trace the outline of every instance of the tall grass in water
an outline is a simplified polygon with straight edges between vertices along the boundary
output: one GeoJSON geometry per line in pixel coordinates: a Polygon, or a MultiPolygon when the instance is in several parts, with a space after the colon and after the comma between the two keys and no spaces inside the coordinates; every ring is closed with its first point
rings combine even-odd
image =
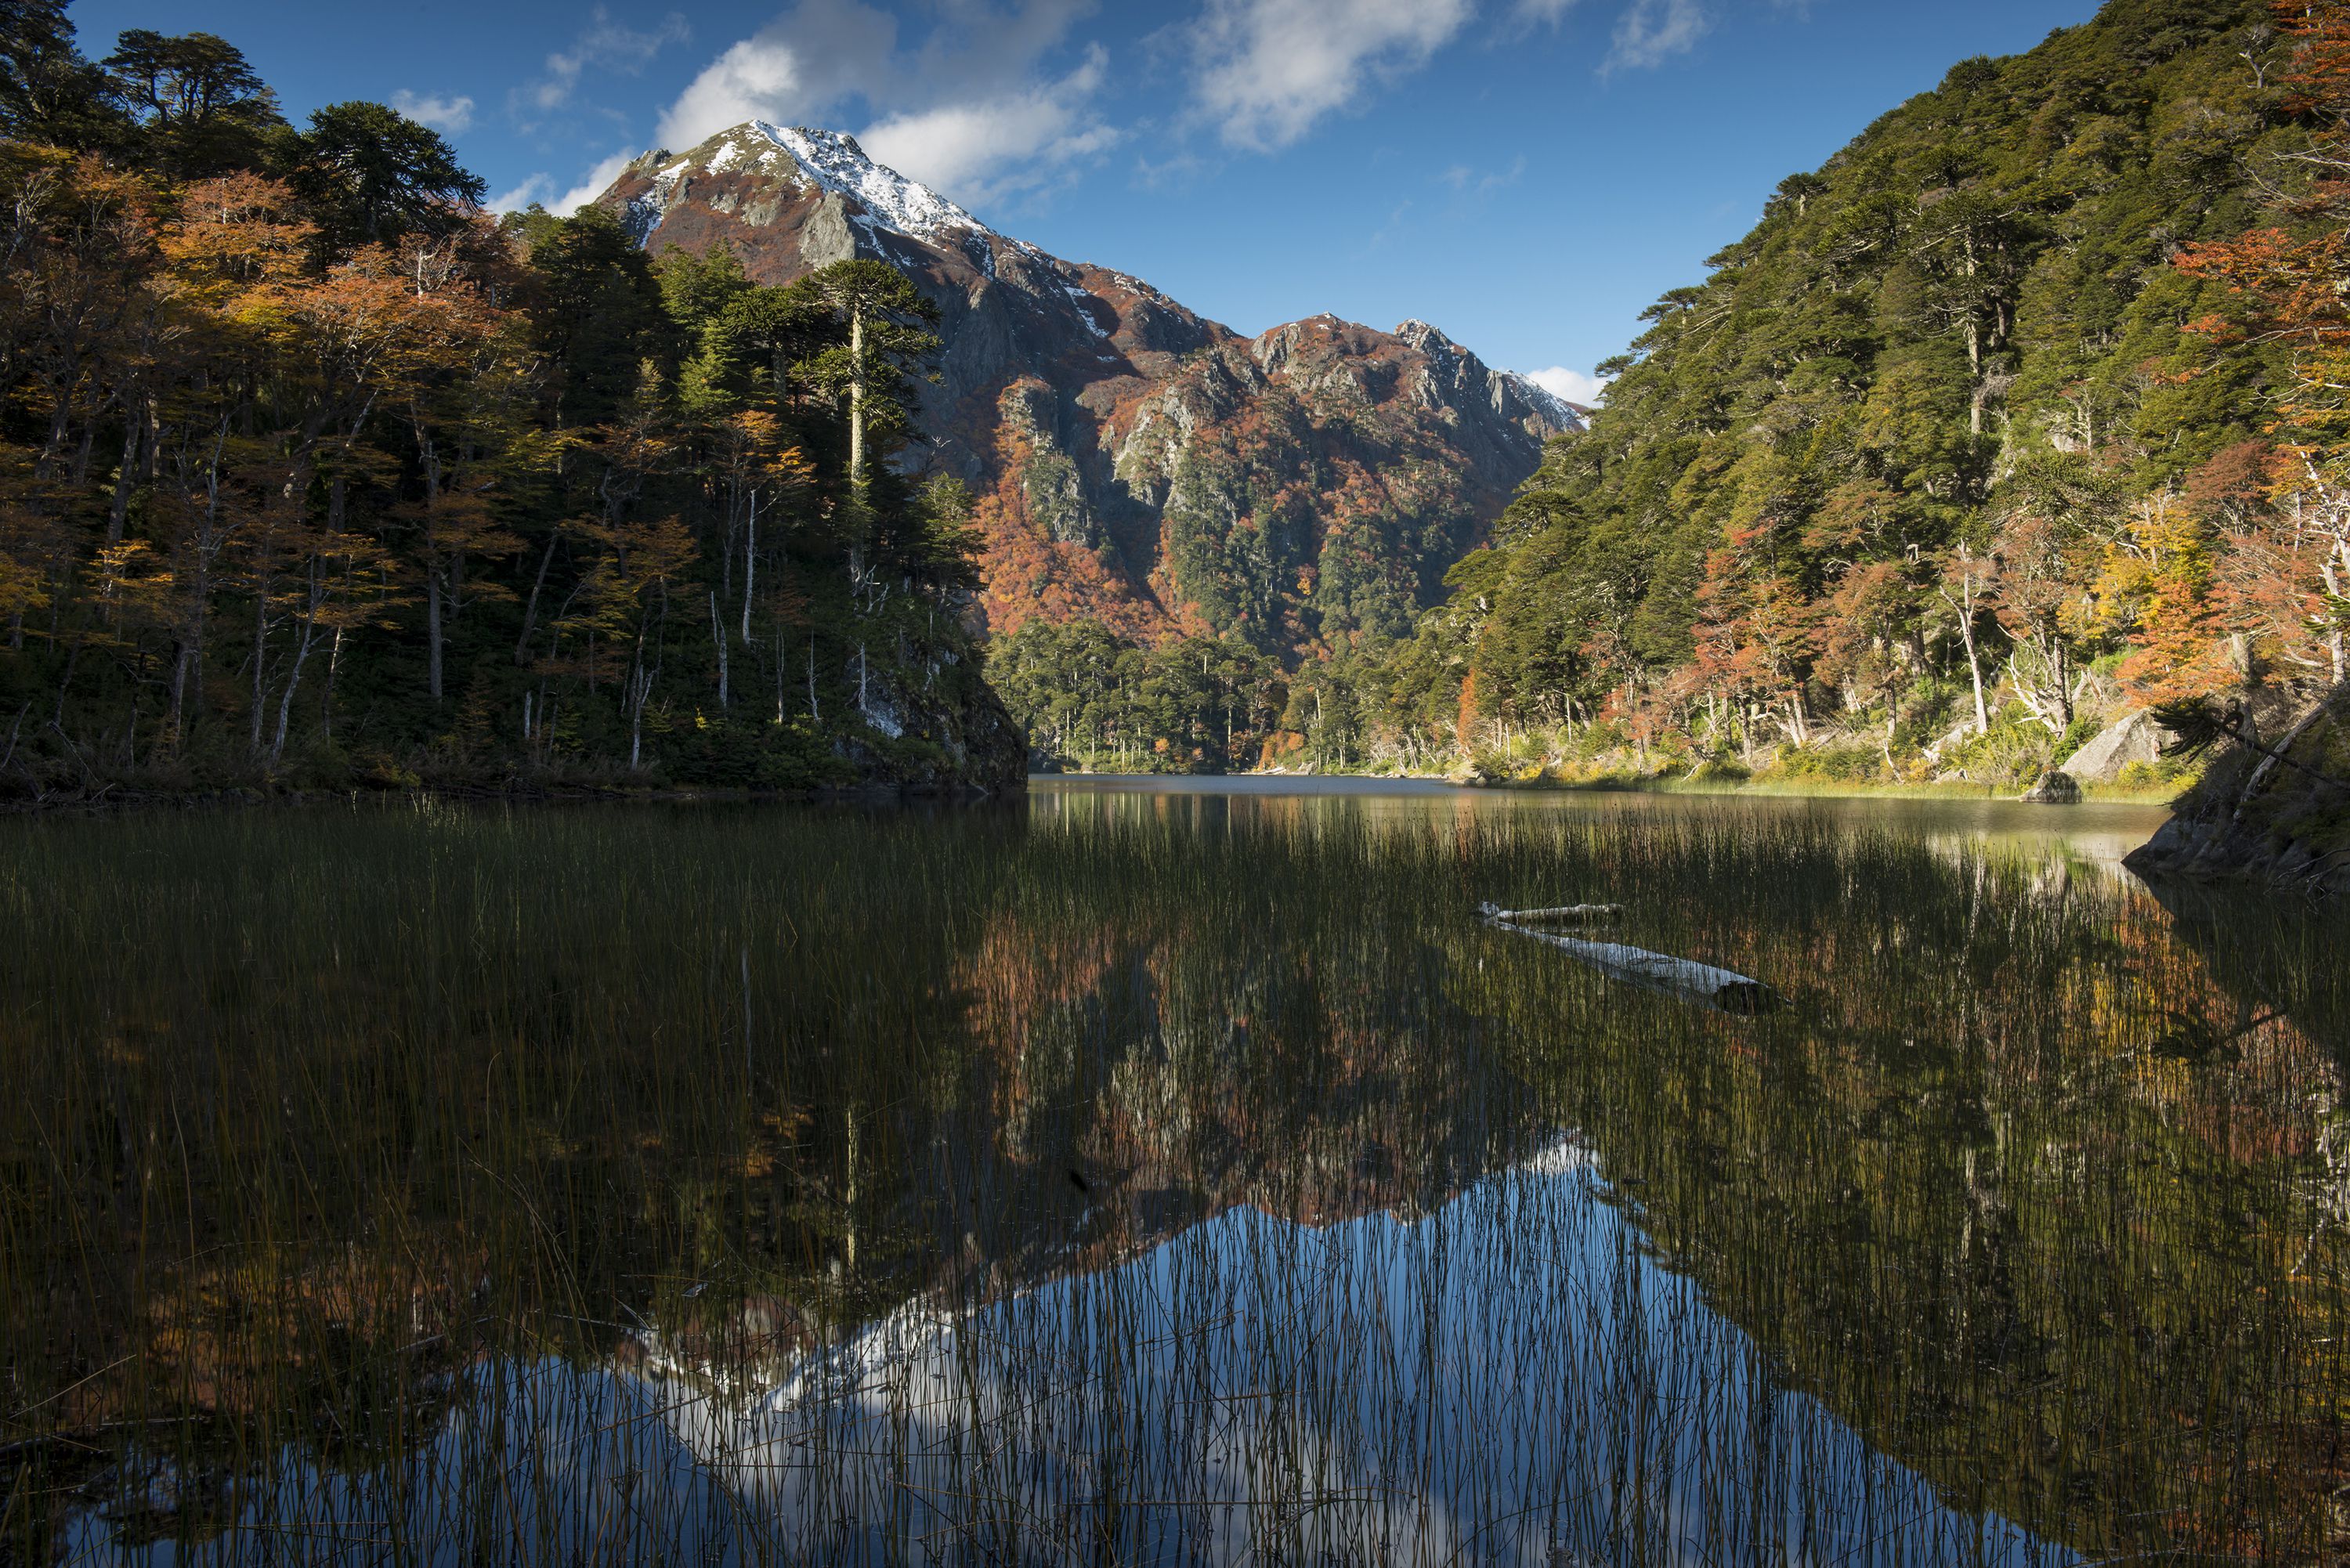
{"type": "Polygon", "coordinates": [[[629,1558],[655,1555],[1210,1558],[1261,1553],[1666,1562],[1796,1549],[1902,1562],[2037,1552],[2005,1520],[2072,1549],[2316,1560],[2339,1548],[2341,1241],[2340,926],[2262,907],[2178,919],[2137,893],[2067,867],[1727,805],[1640,816],[1067,795],[1016,814],[358,812],[8,825],[0,867],[0,1549],[25,1560],[167,1539],[232,1557],[629,1558]],[[1794,998],[1782,1014],[1733,1020],[1625,988],[1473,920],[1476,901],[1628,903],[1623,940],[1741,969],[1794,998]]]}

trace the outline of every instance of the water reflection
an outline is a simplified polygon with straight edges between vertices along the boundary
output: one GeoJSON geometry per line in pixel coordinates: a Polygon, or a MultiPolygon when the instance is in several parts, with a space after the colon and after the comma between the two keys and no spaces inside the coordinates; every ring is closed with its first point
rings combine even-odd
{"type": "MultiPolygon", "coordinates": [[[[961,1304],[913,1300],[828,1346],[784,1348],[755,1302],[739,1308],[770,1354],[712,1355],[703,1335],[640,1328],[619,1373],[547,1363],[487,1367],[400,1485],[350,1481],[293,1466],[252,1502],[243,1524],[300,1518],[306,1554],[459,1562],[518,1542],[561,1560],[681,1555],[725,1563],[787,1559],[819,1542],[829,1560],[1490,1563],[1799,1561],[2019,1563],[2072,1560],[2002,1520],[1958,1513],[1806,1397],[1781,1387],[1764,1353],[1709,1309],[1692,1281],[1661,1267],[1579,1140],[1565,1138],[1416,1219],[1382,1211],[1314,1228],[1246,1207],[1225,1211],[1107,1269],[1069,1272],[1002,1299],[961,1304]]],[[[93,1519],[75,1532],[73,1552],[113,1556],[123,1545],[93,1519]]],[[[229,1531],[224,1554],[269,1556],[283,1542],[229,1531]]]]}
{"type": "Polygon", "coordinates": [[[1783,805],[1453,794],[1306,799],[1061,789],[1021,815],[714,812],[279,815],[37,825],[0,844],[0,1064],[20,1092],[0,1102],[0,1538],[14,1555],[529,1559],[1712,1562],[2015,1562],[2147,1552],[2323,1561],[2344,1545],[2342,1093],[2340,924],[2268,905],[2174,912],[2083,857],[1969,826],[1783,805]],[[1481,922],[1483,902],[1623,902],[1625,942],[1772,979],[1787,1005],[1762,1017],[1693,1009],[1481,922]]]}

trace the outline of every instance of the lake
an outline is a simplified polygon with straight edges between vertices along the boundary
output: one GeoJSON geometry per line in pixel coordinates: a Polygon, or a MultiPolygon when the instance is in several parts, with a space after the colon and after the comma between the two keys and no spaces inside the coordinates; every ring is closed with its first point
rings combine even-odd
{"type": "Polygon", "coordinates": [[[2146,807],[1482,792],[1357,781],[1070,779],[998,807],[359,805],[0,822],[0,1562],[2071,1563],[2144,1557],[2325,1563],[2350,1552],[2350,920],[2281,897],[2147,888],[2117,864],[2162,818],[2146,807]],[[1732,971],[1761,1001],[1738,1006],[1631,951],[1732,971]],[[1481,919],[1481,907],[1622,906],[1569,925],[1481,919]]]}

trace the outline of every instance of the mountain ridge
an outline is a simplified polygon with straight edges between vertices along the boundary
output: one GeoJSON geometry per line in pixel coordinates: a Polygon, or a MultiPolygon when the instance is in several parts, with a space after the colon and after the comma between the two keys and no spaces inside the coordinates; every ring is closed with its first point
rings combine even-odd
{"type": "Polygon", "coordinates": [[[1146,639],[1206,630],[1289,654],[1362,629],[1399,634],[1537,464],[1547,439],[1582,427],[1575,408],[1516,373],[1494,369],[1425,321],[1409,318],[1389,333],[1322,314],[1246,337],[1188,308],[1128,272],[1063,259],[993,229],[944,196],[875,161],[846,133],[753,120],[720,132],[681,153],[658,149],[635,159],[598,200],[648,251],[732,249],[754,281],[779,285],[852,256],[887,261],[941,308],[936,394],[924,397],[920,421],[933,466],[962,478],[979,496],[983,612],[992,628],[1008,631],[1034,615],[1090,616],[1146,639]]]}

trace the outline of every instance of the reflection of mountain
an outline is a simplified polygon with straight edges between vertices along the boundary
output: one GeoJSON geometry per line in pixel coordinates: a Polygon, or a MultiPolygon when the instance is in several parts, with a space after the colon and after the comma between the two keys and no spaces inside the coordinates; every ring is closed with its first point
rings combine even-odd
{"type": "Polygon", "coordinates": [[[646,1398],[780,1545],[819,1538],[837,1525],[875,1561],[924,1540],[963,1542],[1017,1562],[1107,1554],[1118,1561],[1620,1562],[1634,1540],[1670,1542],[1673,1561],[2017,1562],[2034,1560],[2030,1542],[2002,1523],[1950,1515],[1916,1479],[1880,1459],[1808,1399],[1774,1389],[1752,1347],[1644,1253],[1638,1231],[1603,1198],[1587,1157],[1568,1143],[1411,1221],[1379,1212],[1315,1230],[1246,1209],[1226,1212],[1112,1268],[1066,1272],[1032,1289],[959,1309],[904,1308],[793,1366],[747,1402],[694,1398],[691,1382],[654,1384],[646,1398]]]}
{"type": "MultiPolygon", "coordinates": [[[[1065,1271],[1024,1290],[968,1303],[909,1303],[823,1350],[802,1350],[747,1381],[741,1364],[612,1373],[539,1361],[479,1367],[459,1410],[421,1436],[415,1470],[450,1484],[372,1489],[299,1466],[278,1484],[307,1498],[314,1537],[400,1544],[411,1560],[458,1563],[529,1542],[545,1558],[899,1561],[1596,1563],[1634,1561],[2036,1563],[2063,1558],[2002,1521],[1958,1514],[1806,1397],[1782,1389],[1755,1347],[1655,1261],[1578,1145],[1565,1140],[1414,1220],[1377,1213],[1315,1229],[1237,1208],[1106,1269],[1065,1271]]],[[[120,1543],[100,1520],[84,1518],[68,1535],[76,1551],[103,1558],[120,1543]]]]}
{"type": "MultiPolygon", "coordinates": [[[[1947,1500],[2093,1552],[2211,1551],[2234,1529],[2271,1561],[2323,1558],[2336,1470],[2343,1241],[2311,1179],[2338,1066],[2314,1004],[2249,1011],[2161,910],[2116,884],[1810,817],[1708,805],[1122,801],[1008,815],[722,813],[240,819],[233,874],[184,846],[217,825],[146,822],[131,840],[47,830],[78,877],[27,874],[70,918],[0,924],[0,963],[26,1002],[0,1018],[5,1173],[17,1193],[0,1352],[63,1438],[121,1453],[120,1421],[181,1414],[244,1453],[301,1452],[362,1479],[435,1458],[497,1516],[501,1420],[584,1432],[625,1420],[641,1464],[582,1439],[572,1474],[733,1509],[744,1494],[695,1476],[670,1428],[800,1464],[789,1417],[747,1391],[879,1345],[882,1388],[973,1400],[1068,1496],[1053,1532],[1104,1518],[1100,1489],[1150,1464],[1198,1484],[1237,1453],[1328,1480],[1327,1541],[1373,1528],[1375,1483],[1432,1497],[1431,1521],[1514,1496],[1513,1455],[1564,1474],[1592,1458],[1544,1434],[1594,1430],[1660,1487],[1683,1409],[1711,1410],[1716,1455],[1779,1518],[1778,1462],[1798,1438],[1899,1498],[1921,1498],[1867,1443],[1947,1500]],[[1624,940],[1771,977],[1794,1005],[1761,1020],[1699,1012],[1481,926],[1474,902],[1555,903],[1624,892],[1624,940]],[[1429,1458],[1459,1432],[1451,1399],[1501,1400],[1489,1490],[1429,1458]],[[1554,1127],[1582,1127],[1621,1216],[1564,1165],[1528,1166],[1554,1127]],[[1051,1464],[1020,1412],[1076,1423],[1051,1464]],[[51,1160],[24,1107],[68,1106],[51,1160]],[[1185,1379],[1217,1422],[1170,1427],[1185,1379]],[[141,962],[91,969],[91,929],[141,962]],[[495,1367],[549,1390],[535,1417],[495,1367]],[[167,1250],[139,1217],[174,1215],[167,1250]]],[[[2324,946],[2256,909],[2197,939],[2309,966],[2324,946]]],[[[816,1471],[743,1469],[785,1490],[827,1472],[850,1486],[873,1407],[850,1401],[816,1471]]],[[[1177,1528],[1149,1511],[1120,1516],[1128,1542],[1177,1528]]]]}

